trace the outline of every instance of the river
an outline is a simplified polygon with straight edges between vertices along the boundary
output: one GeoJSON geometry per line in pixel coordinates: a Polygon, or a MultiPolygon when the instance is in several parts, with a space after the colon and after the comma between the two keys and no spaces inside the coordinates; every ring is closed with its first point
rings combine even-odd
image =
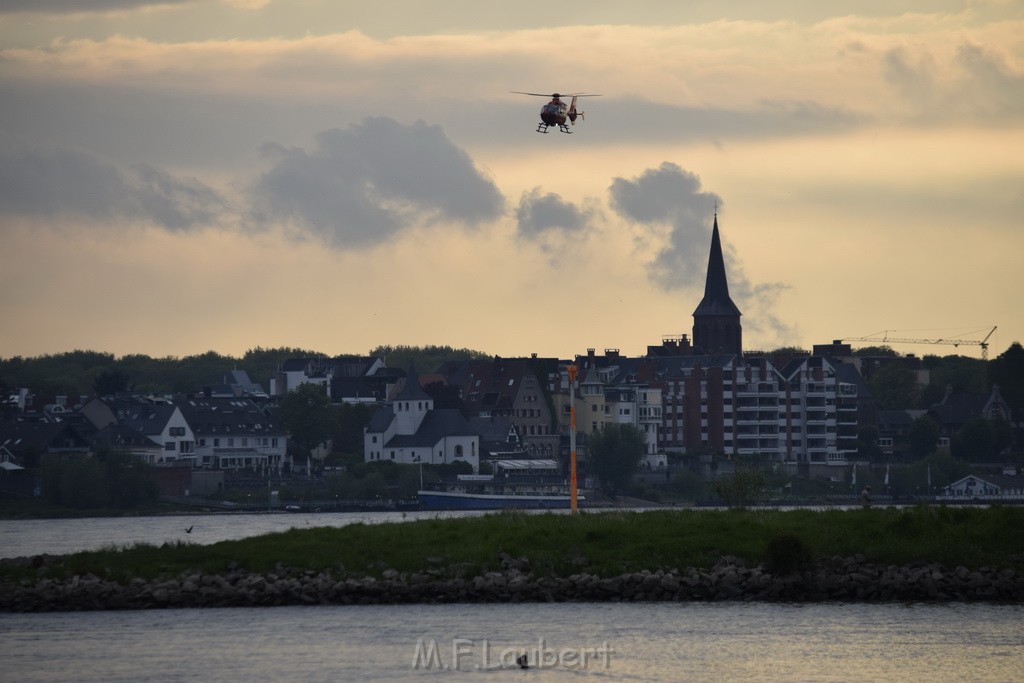
{"type": "Polygon", "coordinates": [[[289,530],[293,528],[338,527],[358,523],[371,524],[392,523],[425,518],[441,518],[485,514],[479,511],[463,511],[433,512],[304,513],[239,513],[57,519],[0,520],[0,559],[43,554],[62,554],[145,543],[155,545],[166,543],[185,542],[203,545],[289,530]]]}
{"type": "Polygon", "coordinates": [[[559,604],[299,607],[20,614],[0,614],[0,656],[4,680],[26,683],[37,681],[115,682],[120,681],[404,681],[408,680],[575,681],[583,678],[610,681],[1018,681],[1024,669],[1024,607],[986,604],[916,605],[815,604],[798,606],[734,603],[694,603],[559,604]],[[532,668],[520,671],[513,660],[525,651],[532,668]]]}
{"type": "MultiPolygon", "coordinates": [[[[816,604],[812,605],[674,603],[622,604],[554,604],[250,608],[70,613],[0,614],[0,679],[14,681],[396,681],[422,677],[426,679],[562,681],[583,677],[613,681],[846,681],[851,680],[1016,681],[1024,671],[1024,606],[979,604],[911,605],[816,604]],[[526,650],[534,666],[523,672],[513,665],[519,650],[526,650]]],[[[480,512],[230,514],[43,520],[0,520],[0,557],[66,553],[115,546],[182,541],[205,544],[298,528],[481,514],[480,512]]]]}

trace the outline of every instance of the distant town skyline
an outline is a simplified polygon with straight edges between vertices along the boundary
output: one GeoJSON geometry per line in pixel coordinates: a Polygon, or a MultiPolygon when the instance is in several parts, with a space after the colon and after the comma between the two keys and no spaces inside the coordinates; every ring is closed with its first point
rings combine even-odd
{"type": "MultiPolygon", "coordinates": [[[[990,358],[1024,337],[1020,302],[1024,229],[1024,4],[994,0],[908,0],[828,6],[804,0],[769,7],[747,0],[684,3],[524,2],[497,8],[462,0],[363,4],[305,0],[212,0],[184,2],[133,0],[38,1],[0,6],[0,288],[0,357],[82,350],[178,357],[210,351],[237,356],[254,347],[299,347],[331,354],[365,353],[379,345],[448,345],[508,356],[570,357],[592,347],[637,355],[666,336],[692,334],[693,312],[701,299],[716,210],[731,294],[742,313],[744,349],[811,345],[893,329],[898,337],[981,339],[991,327],[990,358]],[[541,100],[509,92],[593,92],[572,135],[535,133],[541,100]]],[[[896,346],[899,353],[980,355],[978,346],[896,346]]]]}

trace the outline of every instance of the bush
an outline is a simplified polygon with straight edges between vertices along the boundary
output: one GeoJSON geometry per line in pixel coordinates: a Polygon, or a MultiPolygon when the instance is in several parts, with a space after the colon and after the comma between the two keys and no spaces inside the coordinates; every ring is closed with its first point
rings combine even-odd
{"type": "Polygon", "coordinates": [[[765,480],[763,471],[751,469],[752,470],[739,470],[729,475],[722,477],[715,488],[716,493],[722,498],[726,505],[732,508],[745,508],[757,502],[763,494],[765,480]]]}
{"type": "Polygon", "coordinates": [[[798,535],[791,533],[785,533],[772,538],[767,545],[765,566],[772,574],[781,575],[795,574],[812,569],[814,565],[814,557],[811,549],[798,535]]]}

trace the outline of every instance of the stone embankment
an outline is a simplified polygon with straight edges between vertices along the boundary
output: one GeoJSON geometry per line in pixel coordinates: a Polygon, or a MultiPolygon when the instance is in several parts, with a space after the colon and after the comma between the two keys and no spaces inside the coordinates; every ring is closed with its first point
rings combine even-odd
{"type": "Polygon", "coordinates": [[[838,558],[818,562],[814,570],[775,576],[762,566],[746,567],[740,561],[727,557],[710,570],[694,568],[635,572],[607,578],[582,572],[563,578],[532,573],[528,559],[502,556],[503,570],[472,576],[452,576],[451,569],[408,574],[386,569],[379,578],[293,570],[279,566],[274,572],[252,573],[237,568],[225,574],[186,573],[178,577],[151,580],[135,579],[124,585],[87,574],[63,580],[46,579],[0,583],[0,611],[52,611],[339,604],[396,604],[540,602],[693,601],[844,602],[923,602],[970,601],[1024,603],[1024,575],[1012,569],[948,567],[924,563],[907,566],[884,566],[868,563],[862,557],[838,558]]]}

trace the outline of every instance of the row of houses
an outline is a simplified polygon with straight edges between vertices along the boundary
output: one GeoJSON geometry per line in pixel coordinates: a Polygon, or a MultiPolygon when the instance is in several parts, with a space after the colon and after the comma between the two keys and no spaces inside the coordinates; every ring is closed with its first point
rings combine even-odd
{"type": "Polygon", "coordinates": [[[84,454],[105,448],[129,453],[141,461],[152,465],[185,467],[191,469],[245,470],[279,472],[291,465],[288,455],[288,436],[273,417],[274,408],[250,398],[234,396],[194,396],[174,398],[125,394],[111,397],[93,397],[71,410],[62,410],[44,419],[0,422],[0,453],[10,461],[36,465],[42,455],[84,454]]]}

